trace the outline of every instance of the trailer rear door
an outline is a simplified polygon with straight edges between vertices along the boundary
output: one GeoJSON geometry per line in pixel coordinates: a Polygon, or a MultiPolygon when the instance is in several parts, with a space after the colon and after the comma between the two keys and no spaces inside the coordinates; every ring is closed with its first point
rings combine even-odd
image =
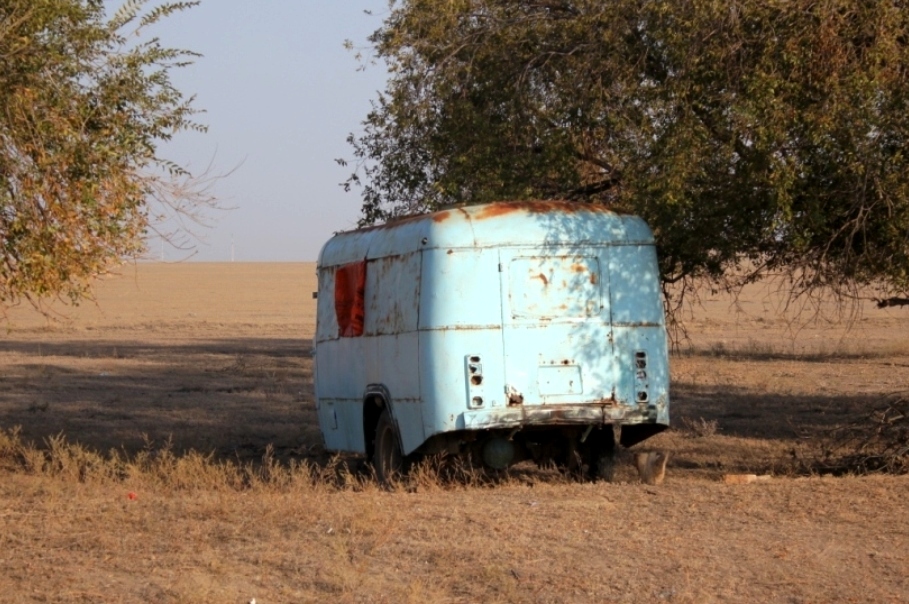
{"type": "Polygon", "coordinates": [[[610,322],[608,265],[605,248],[589,248],[576,250],[535,248],[526,250],[508,249],[500,251],[503,337],[506,401],[509,405],[524,405],[593,402],[612,397],[617,380],[610,322]]]}

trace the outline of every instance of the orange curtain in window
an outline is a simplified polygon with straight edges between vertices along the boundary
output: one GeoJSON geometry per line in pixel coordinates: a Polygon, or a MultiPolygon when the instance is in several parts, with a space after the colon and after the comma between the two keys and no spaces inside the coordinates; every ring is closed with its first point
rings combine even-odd
{"type": "Polygon", "coordinates": [[[356,337],[362,335],[364,327],[365,287],[366,279],[366,261],[343,265],[337,269],[335,277],[335,288],[334,297],[336,314],[340,337],[356,337]]]}

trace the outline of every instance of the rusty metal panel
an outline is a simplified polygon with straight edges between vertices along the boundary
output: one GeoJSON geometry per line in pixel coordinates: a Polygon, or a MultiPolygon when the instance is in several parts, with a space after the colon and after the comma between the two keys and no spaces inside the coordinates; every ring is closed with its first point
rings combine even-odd
{"type": "Polygon", "coordinates": [[[364,333],[369,336],[402,334],[415,332],[418,326],[422,255],[418,253],[410,253],[371,260],[367,262],[365,303],[366,307],[364,333]]]}
{"type": "Polygon", "coordinates": [[[469,430],[504,428],[514,428],[530,426],[599,425],[616,422],[631,424],[653,422],[656,416],[647,410],[642,411],[636,408],[615,406],[605,403],[584,403],[580,404],[546,405],[521,407],[512,407],[504,409],[476,411],[469,411],[464,414],[463,428],[469,430]]]}
{"type": "Polygon", "coordinates": [[[317,343],[337,338],[339,331],[339,327],[335,312],[335,307],[332,300],[325,299],[329,292],[334,292],[334,278],[337,267],[331,266],[318,271],[318,289],[324,294],[317,300],[317,319],[315,341],[317,343]]]}
{"type": "Polygon", "coordinates": [[[609,287],[608,246],[538,246],[532,250],[504,248],[500,250],[502,270],[500,287],[503,294],[502,315],[505,369],[504,388],[511,404],[534,405],[596,401],[613,397],[616,382],[610,322],[609,287]]]}
{"type": "Polygon", "coordinates": [[[652,233],[639,217],[616,214],[601,206],[564,202],[503,202],[476,206],[470,206],[402,219],[387,224],[338,234],[324,245],[319,256],[318,267],[329,267],[358,261],[429,250],[477,249],[503,247],[575,246],[620,244],[627,245],[634,244],[653,245],[652,233]]]}
{"type": "Polygon", "coordinates": [[[601,279],[598,257],[567,255],[528,255],[511,258],[508,270],[509,304],[512,318],[545,321],[597,316],[601,308],[601,279]]]}

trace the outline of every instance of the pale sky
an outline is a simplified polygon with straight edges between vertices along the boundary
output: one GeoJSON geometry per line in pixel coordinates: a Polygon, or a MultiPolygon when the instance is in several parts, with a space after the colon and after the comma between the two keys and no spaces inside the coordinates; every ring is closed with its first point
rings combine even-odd
{"type": "MultiPolygon", "coordinates": [[[[235,261],[311,261],[334,231],[355,228],[361,200],[357,191],[345,193],[339,185],[351,171],[336,164],[334,158],[351,158],[351,150],[345,141],[349,132],[357,132],[379,90],[383,90],[387,74],[384,66],[374,65],[361,72],[354,53],[343,48],[345,39],[367,50],[367,36],[379,27],[389,8],[385,0],[205,0],[198,7],[167,17],[152,30],[166,45],[194,50],[204,55],[191,67],[174,72],[173,79],[183,93],[197,95],[196,106],[208,112],[198,118],[210,128],[207,134],[185,133],[163,148],[163,155],[198,172],[214,160],[214,172],[236,171],[215,184],[213,191],[230,211],[208,212],[209,228],[194,229],[202,236],[194,254],[163,248],[165,260],[230,261],[232,240],[235,261]]],[[[150,257],[160,259],[163,246],[150,242],[150,257]]]]}

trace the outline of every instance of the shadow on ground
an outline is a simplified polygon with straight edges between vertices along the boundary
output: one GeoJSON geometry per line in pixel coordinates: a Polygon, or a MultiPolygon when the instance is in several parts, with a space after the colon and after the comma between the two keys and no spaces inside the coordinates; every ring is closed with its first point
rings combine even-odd
{"type": "Polygon", "coordinates": [[[0,343],[0,428],[20,427],[23,438],[38,443],[61,433],[69,440],[100,450],[118,449],[129,452],[170,442],[176,451],[192,449],[227,457],[257,455],[270,443],[279,451],[293,450],[301,454],[315,454],[321,449],[312,393],[311,344],[305,339],[231,338],[189,343],[97,341],[39,343],[32,341],[8,341],[0,343]]]}
{"type": "Polygon", "coordinates": [[[753,390],[724,386],[709,386],[680,382],[672,385],[673,421],[676,427],[684,420],[702,419],[716,423],[718,433],[728,436],[774,440],[808,439],[835,428],[881,404],[884,399],[879,395],[782,394],[778,392],[757,392],[753,390]]]}
{"type": "MultiPolygon", "coordinates": [[[[197,450],[227,459],[259,459],[270,444],[279,458],[305,458],[325,461],[313,399],[311,344],[302,338],[227,338],[188,343],[148,342],[135,343],[109,340],[60,342],[8,341],[0,343],[0,429],[20,427],[23,439],[37,443],[62,433],[67,439],[101,451],[115,449],[133,453],[147,447],[160,447],[169,442],[175,451],[197,450]]],[[[672,384],[673,426],[685,428],[685,420],[700,419],[715,423],[718,436],[728,440],[704,440],[693,444],[672,439],[677,430],[641,445],[675,447],[679,453],[671,466],[704,467],[737,447],[743,447],[733,467],[766,464],[756,458],[777,455],[791,444],[816,438],[881,401],[869,395],[840,396],[762,392],[726,385],[709,386],[678,380],[672,384]],[[742,444],[734,439],[763,441],[765,445],[742,444]]]]}

